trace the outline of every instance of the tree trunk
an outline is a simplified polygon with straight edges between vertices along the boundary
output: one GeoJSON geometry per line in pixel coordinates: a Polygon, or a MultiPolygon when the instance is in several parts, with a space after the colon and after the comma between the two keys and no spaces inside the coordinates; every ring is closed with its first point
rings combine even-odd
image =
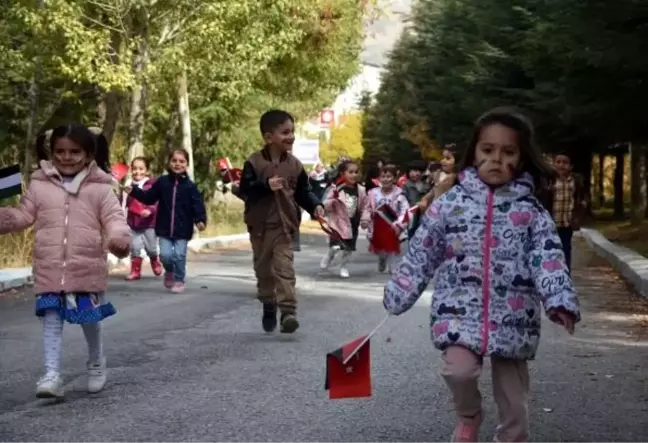
{"type": "MultiPolygon", "coordinates": [[[[114,89],[113,90],[104,92],[101,98],[100,105],[100,124],[103,133],[107,140],[109,146],[111,145],[119,120],[122,96],[114,89]]],[[[120,63],[119,54],[122,38],[121,33],[116,31],[112,31],[109,51],[111,62],[116,65],[120,63]]]]}
{"type": "Polygon", "coordinates": [[[148,29],[146,23],[142,23],[143,29],[139,46],[134,56],[133,70],[137,83],[131,92],[131,105],[129,123],[129,143],[128,158],[129,164],[135,157],[144,155],[144,149],[143,140],[145,120],[146,102],[146,81],[144,77],[148,61],[149,54],[148,47],[148,29]]]}
{"type": "Polygon", "coordinates": [[[614,217],[621,220],[624,216],[624,153],[624,149],[618,148],[615,153],[616,165],[615,163],[614,184],[614,217]]]}
{"type": "Polygon", "coordinates": [[[598,179],[599,177],[598,186],[598,192],[599,208],[603,208],[605,204],[604,186],[605,180],[605,161],[606,157],[604,152],[599,152],[598,157],[598,179]]]}
{"type": "MultiPolygon", "coordinates": [[[[25,180],[29,180],[33,161],[32,156],[34,149],[34,141],[33,143],[38,116],[38,101],[40,92],[39,88],[40,80],[41,63],[40,58],[35,62],[34,71],[31,81],[29,91],[29,112],[27,120],[27,124],[25,141],[24,162],[22,170],[22,174],[25,180]]],[[[38,0],[36,7],[40,9],[44,8],[44,0],[38,0]]]]}
{"type": "Polygon", "coordinates": [[[193,154],[191,134],[190,108],[189,103],[189,98],[186,71],[183,71],[178,80],[178,112],[181,124],[182,134],[182,146],[189,154],[189,160],[188,175],[193,181],[194,177],[194,169],[193,154]]]}
{"type": "Polygon", "coordinates": [[[644,187],[645,183],[644,172],[644,163],[643,159],[644,153],[644,147],[634,143],[630,148],[630,170],[631,174],[630,179],[631,201],[630,216],[632,224],[640,224],[644,217],[645,208],[644,207],[644,195],[645,191],[644,187]]]}
{"type": "Polygon", "coordinates": [[[168,154],[173,150],[175,143],[175,139],[177,131],[179,124],[178,113],[174,110],[169,117],[169,122],[167,130],[165,137],[165,150],[168,154]]]}

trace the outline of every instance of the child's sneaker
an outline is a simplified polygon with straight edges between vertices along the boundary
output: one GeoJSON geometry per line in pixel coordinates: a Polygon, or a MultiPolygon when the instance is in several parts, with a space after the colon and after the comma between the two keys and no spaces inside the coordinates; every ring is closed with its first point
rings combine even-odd
{"type": "Polygon", "coordinates": [[[167,289],[171,289],[173,287],[174,283],[174,277],[172,272],[165,272],[164,277],[164,285],[167,289]]]}
{"type": "Polygon", "coordinates": [[[184,283],[180,282],[174,282],[171,288],[171,292],[174,293],[183,293],[185,288],[184,285],[184,283]]]}
{"type": "Polygon", "coordinates": [[[295,315],[291,313],[282,313],[281,318],[281,324],[280,333],[294,333],[299,327],[299,323],[295,315]]]}
{"type": "Polygon", "coordinates": [[[378,271],[383,274],[386,270],[387,266],[387,261],[386,257],[381,257],[383,256],[379,257],[378,267],[378,271]]]}
{"type": "Polygon", "coordinates": [[[340,266],[340,277],[343,278],[349,278],[350,275],[347,267],[346,266],[342,266],[341,268],[340,266]]]}
{"type": "Polygon", "coordinates": [[[320,265],[321,270],[327,270],[330,265],[337,251],[332,248],[328,250],[326,255],[322,258],[320,265]]]}
{"type": "Polygon", "coordinates": [[[277,326],[277,306],[273,303],[263,303],[262,327],[264,331],[269,333],[275,330],[277,326]]]}
{"type": "Polygon", "coordinates": [[[88,373],[88,393],[97,393],[101,391],[104,387],[107,381],[106,359],[102,358],[99,362],[88,363],[87,367],[88,373]]]}
{"type": "Polygon", "coordinates": [[[39,398],[62,398],[64,395],[63,381],[60,374],[52,372],[47,373],[37,382],[36,395],[39,398]]]}

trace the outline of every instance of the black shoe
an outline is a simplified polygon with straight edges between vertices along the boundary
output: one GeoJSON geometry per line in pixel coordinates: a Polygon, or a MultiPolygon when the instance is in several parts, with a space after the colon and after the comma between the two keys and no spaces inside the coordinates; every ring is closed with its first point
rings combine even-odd
{"type": "Polygon", "coordinates": [[[294,313],[281,313],[281,324],[280,333],[294,333],[299,327],[299,323],[294,313]]]}
{"type": "Polygon", "coordinates": [[[262,326],[265,332],[272,332],[276,329],[277,325],[277,309],[275,304],[271,303],[264,303],[263,307],[262,326]]]}

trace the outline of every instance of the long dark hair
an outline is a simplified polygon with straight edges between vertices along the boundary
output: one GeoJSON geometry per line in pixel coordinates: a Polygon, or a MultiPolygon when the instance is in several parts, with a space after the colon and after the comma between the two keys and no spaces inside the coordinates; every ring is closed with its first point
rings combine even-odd
{"type": "Polygon", "coordinates": [[[83,149],[90,158],[94,159],[99,168],[110,174],[109,149],[107,140],[99,128],[89,128],[81,124],[72,124],[59,126],[42,134],[37,138],[36,145],[36,151],[38,160],[50,160],[56,141],[61,138],[68,138],[83,149]]]}
{"type": "Polygon", "coordinates": [[[458,171],[474,166],[476,148],[482,132],[486,127],[497,124],[504,126],[516,132],[518,145],[520,152],[520,166],[517,173],[527,172],[532,176],[536,192],[543,190],[555,177],[556,171],[545,159],[535,142],[535,132],[531,122],[521,111],[508,107],[499,107],[488,111],[475,121],[471,139],[459,164],[458,171]]]}

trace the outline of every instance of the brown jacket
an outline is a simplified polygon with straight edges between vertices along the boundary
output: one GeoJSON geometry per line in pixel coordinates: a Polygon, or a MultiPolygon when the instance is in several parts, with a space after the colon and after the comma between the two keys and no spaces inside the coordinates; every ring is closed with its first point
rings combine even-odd
{"type": "Polygon", "coordinates": [[[298,230],[300,211],[296,211],[295,202],[305,210],[312,214],[316,206],[321,204],[310,190],[308,177],[300,161],[290,153],[284,153],[276,164],[271,160],[269,150],[265,148],[250,156],[244,165],[240,184],[239,193],[245,201],[245,212],[244,219],[250,233],[262,231],[266,227],[275,227],[282,226],[287,234],[292,235],[298,230]],[[274,192],[269,188],[268,179],[276,175],[285,179],[285,188],[274,192]]]}

